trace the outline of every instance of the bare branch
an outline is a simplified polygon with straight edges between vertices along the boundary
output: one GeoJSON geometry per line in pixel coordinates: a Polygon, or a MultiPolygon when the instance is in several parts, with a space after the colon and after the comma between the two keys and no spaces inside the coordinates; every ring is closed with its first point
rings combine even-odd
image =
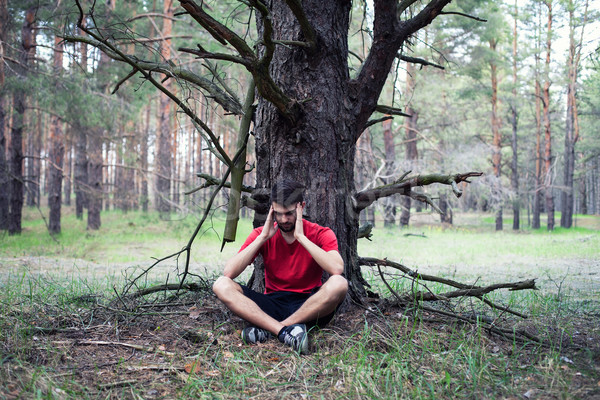
{"type": "Polygon", "coordinates": [[[474,16],[459,12],[451,11],[453,12],[440,12],[440,15],[457,15],[471,19],[475,20],[479,22],[487,22],[487,20],[474,16]]]}
{"type": "Polygon", "coordinates": [[[177,49],[180,51],[196,55],[198,58],[207,59],[213,59],[233,62],[239,64],[243,65],[248,68],[252,67],[251,63],[247,60],[241,57],[223,53],[213,53],[206,51],[199,45],[197,45],[199,49],[181,48],[177,49]]]}
{"type": "Polygon", "coordinates": [[[214,98],[216,102],[220,105],[227,111],[237,115],[243,115],[242,107],[238,100],[230,96],[208,79],[202,77],[189,70],[177,66],[171,63],[163,63],[141,60],[133,56],[118,52],[114,50],[109,46],[101,41],[93,38],[82,36],[65,36],[64,39],[69,42],[76,42],[85,43],[95,47],[102,51],[112,59],[118,61],[129,63],[136,71],[139,70],[161,73],[173,77],[178,78],[195,85],[207,91],[210,97],[214,98]]]}
{"type": "Polygon", "coordinates": [[[197,5],[193,0],[180,0],[181,6],[204,28],[219,42],[225,46],[229,42],[244,59],[256,61],[256,55],[250,46],[246,43],[244,39],[239,36],[224,25],[217,21],[204,11],[201,6],[197,5]]]}
{"type": "Polygon", "coordinates": [[[132,22],[138,19],[145,18],[152,18],[156,17],[158,18],[169,19],[173,21],[182,21],[182,19],[180,19],[166,15],[167,14],[154,12],[152,13],[145,13],[136,15],[128,19],[127,22],[132,22]]]}
{"type": "Polygon", "coordinates": [[[411,117],[412,115],[404,113],[401,109],[389,106],[381,105],[377,105],[375,111],[385,114],[402,116],[405,117],[411,117]]]}
{"type": "Polygon", "coordinates": [[[370,120],[366,123],[365,128],[365,129],[373,125],[383,122],[387,120],[393,119],[393,117],[391,116],[387,116],[377,119],[370,120]]]}
{"type": "Polygon", "coordinates": [[[399,53],[398,58],[403,61],[415,64],[419,64],[422,66],[431,66],[440,69],[445,70],[445,67],[442,66],[428,61],[420,58],[407,56],[405,55],[400,54],[399,53]]]}
{"type": "Polygon", "coordinates": [[[367,207],[380,198],[387,197],[394,194],[406,195],[421,201],[427,201],[426,195],[410,192],[413,187],[430,185],[436,183],[448,185],[452,186],[454,192],[459,198],[462,193],[458,188],[457,184],[461,182],[465,182],[469,183],[468,178],[482,176],[482,172],[469,172],[464,174],[444,175],[438,174],[422,175],[406,179],[402,178],[399,180],[390,184],[367,190],[362,191],[353,196],[354,207],[357,212],[367,207]]]}

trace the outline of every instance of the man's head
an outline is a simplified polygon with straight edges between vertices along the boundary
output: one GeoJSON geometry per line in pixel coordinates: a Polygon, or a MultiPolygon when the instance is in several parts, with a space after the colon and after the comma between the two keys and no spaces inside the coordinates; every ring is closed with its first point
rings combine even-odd
{"type": "Polygon", "coordinates": [[[303,206],[305,205],[303,198],[304,187],[297,182],[290,180],[282,180],[276,182],[273,186],[271,192],[271,201],[273,208],[274,216],[280,230],[284,232],[291,232],[295,229],[296,217],[296,207],[299,202],[303,206]]]}

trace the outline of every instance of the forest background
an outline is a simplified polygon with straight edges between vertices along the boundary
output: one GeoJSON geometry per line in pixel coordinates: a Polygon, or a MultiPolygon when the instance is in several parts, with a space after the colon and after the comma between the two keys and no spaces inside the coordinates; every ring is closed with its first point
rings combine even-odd
{"type": "MultiPolygon", "coordinates": [[[[474,170],[485,172],[483,178],[476,179],[460,200],[448,195],[449,188],[434,188],[433,194],[446,214],[444,221],[451,223],[453,210],[474,210],[496,213],[495,229],[573,227],[573,214],[596,214],[600,212],[600,142],[598,120],[600,101],[600,75],[597,10],[584,1],[493,3],[457,3],[457,11],[467,9],[486,22],[451,14],[418,33],[395,65],[382,97],[410,117],[385,118],[369,126],[357,145],[355,184],[360,190],[395,180],[409,170],[414,174],[474,170]],[[560,211],[560,222],[555,221],[554,210],[560,211]],[[508,214],[512,221],[502,222],[508,214]]],[[[1,2],[2,64],[0,68],[1,97],[0,110],[0,228],[16,235],[20,232],[22,202],[29,206],[49,204],[48,228],[51,233],[60,233],[60,207],[75,202],[77,217],[83,219],[86,208],[93,207],[87,216],[89,229],[101,228],[100,209],[180,211],[198,211],[206,202],[206,191],[193,191],[204,181],[196,175],[221,176],[226,166],[190,121],[144,80],[126,78],[130,70],[85,43],[66,43],[63,36],[79,34],[75,26],[77,11],[73,3],[1,2]]],[[[142,1],[113,4],[109,24],[121,42],[130,47],[142,46],[158,60],[176,56],[184,66],[194,59],[172,49],[195,46],[205,33],[192,28],[184,16],[165,16],[162,4],[142,1]],[[133,30],[144,38],[133,38],[133,30]]],[[[235,149],[239,121],[206,97],[193,98],[193,104],[229,154],[235,149]]],[[[407,226],[410,222],[410,199],[396,196],[380,200],[362,213],[361,222],[372,220],[376,207],[387,225],[407,226]]],[[[369,14],[356,5],[350,46],[353,59],[364,57],[365,41],[369,41],[369,14]]],[[[207,62],[193,64],[199,77],[212,68],[238,98],[248,76],[236,70],[207,62]]],[[[250,142],[246,165],[254,164],[253,146],[250,142]]],[[[244,176],[246,185],[253,186],[253,171],[244,176]]],[[[173,83],[174,90],[185,96],[187,88],[173,83]]]]}

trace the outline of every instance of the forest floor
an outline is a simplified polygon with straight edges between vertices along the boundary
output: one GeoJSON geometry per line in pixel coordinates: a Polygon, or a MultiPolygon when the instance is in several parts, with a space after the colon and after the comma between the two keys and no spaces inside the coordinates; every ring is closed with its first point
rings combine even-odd
{"type": "MultiPolygon", "coordinates": [[[[428,312],[417,312],[382,299],[371,299],[362,307],[350,305],[343,309],[328,328],[311,334],[311,355],[298,356],[274,339],[259,345],[245,345],[239,337],[244,323],[225,309],[206,288],[176,296],[166,292],[146,300],[112,297],[79,287],[52,294],[44,301],[34,296],[22,299],[5,318],[13,323],[2,327],[2,363],[0,367],[0,398],[86,398],[119,399],[232,398],[280,399],[285,398],[513,398],[539,399],[556,398],[600,399],[600,330],[597,323],[600,312],[598,298],[576,303],[555,297],[547,310],[527,320],[502,317],[502,324],[540,336],[544,343],[504,337],[476,325],[428,312]]],[[[45,270],[69,266],[69,260],[45,259],[30,259],[37,267],[45,270]]],[[[41,273],[27,285],[65,286],[41,273]]],[[[485,315],[494,315],[488,311],[478,311],[485,315]]]]}
{"type": "MultiPolygon", "coordinates": [[[[415,398],[600,399],[600,267],[597,255],[599,233],[591,231],[562,235],[500,234],[487,237],[479,232],[441,234],[422,225],[414,228],[442,247],[452,249],[451,261],[438,260],[437,251],[411,251],[423,237],[403,237],[402,255],[394,254],[400,236],[394,231],[378,231],[377,242],[362,242],[361,254],[377,257],[387,254],[411,267],[421,265],[420,272],[480,285],[535,278],[540,289],[492,294],[488,299],[528,315],[526,319],[492,309],[472,298],[428,303],[429,311],[383,298],[370,298],[362,305],[346,304],[327,328],[311,333],[310,354],[300,356],[274,339],[259,345],[245,345],[239,336],[245,322],[230,314],[208,289],[218,269],[211,260],[195,263],[190,270],[207,280],[191,277],[199,286],[196,291],[184,291],[178,296],[165,291],[141,298],[122,297],[121,290],[126,277],[134,276],[148,262],[111,262],[60,256],[57,251],[0,255],[0,399],[50,398],[55,399],[106,399],[253,398],[257,399],[310,398],[337,399],[358,398],[415,398]],[[465,252],[470,240],[478,240],[476,257],[465,252]],[[500,334],[494,327],[504,327],[516,334],[500,334]],[[524,255],[514,242],[525,242],[524,255]],[[575,257],[565,249],[580,248],[575,257]],[[536,256],[535,247],[547,246],[536,256]],[[504,251],[500,260],[495,247],[504,251]],[[453,312],[462,319],[447,316],[453,312]]],[[[410,290],[414,282],[387,271],[387,280],[400,294],[410,290]]],[[[159,276],[175,277],[174,262],[152,270],[159,276]]],[[[366,277],[375,285],[377,271],[365,269],[366,277]]],[[[151,285],[161,281],[154,278],[143,284],[151,285]]],[[[384,294],[382,282],[374,290],[384,294]]]]}

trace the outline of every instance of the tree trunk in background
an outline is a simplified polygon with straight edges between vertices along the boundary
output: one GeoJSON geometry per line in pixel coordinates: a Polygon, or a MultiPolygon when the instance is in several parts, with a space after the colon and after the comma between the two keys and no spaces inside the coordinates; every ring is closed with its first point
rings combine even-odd
{"type": "Polygon", "coordinates": [[[138,155],[136,151],[136,139],[135,128],[132,121],[126,129],[128,129],[128,133],[125,139],[125,150],[124,159],[126,167],[123,173],[123,180],[125,199],[124,211],[134,210],[136,202],[137,194],[135,188],[135,168],[138,163],[138,155]]]}
{"type": "Polygon", "coordinates": [[[444,193],[440,193],[439,198],[439,207],[442,212],[441,216],[440,217],[441,222],[444,223],[451,225],[453,224],[453,213],[451,207],[450,207],[447,199],[447,195],[444,193]]]}
{"type": "MultiPolygon", "coordinates": [[[[491,104],[492,108],[491,113],[492,141],[492,160],[494,175],[496,178],[497,192],[500,197],[495,219],[495,228],[497,232],[503,229],[503,203],[501,183],[501,154],[502,138],[500,130],[500,119],[498,115],[498,82],[497,65],[495,60],[490,61],[491,81],[491,104]]],[[[495,57],[497,50],[497,43],[495,39],[489,40],[489,46],[495,57]]]]}
{"type": "Polygon", "coordinates": [[[66,147],[65,152],[64,180],[64,197],[63,201],[64,205],[69,206],[71,205],[71,195],[72,185],[71,185],[73,173],[73,143],[68,136],[72,136],[70,131],[67,131],[65,138],[66,147]]]}
{"type": "MultiPolygon", "coordinates": [[[[357,142],[356,149],[356,162],[355,167],[356,185],[358,190],[366,189],[373,182],[370,182],[370,177],[374,176],[377,167],[375,163],[375,157],[373,153],[371,135],[371,134],[368,128],[360,137],[357,142]]],[[[375,226],[375,206],[373,204],[360,212],[360,224],[361,226],[369,223],[375,226]]]]}
{"type": "MultiPolygon", "coordinates": [[[[0,95],[0,230],[8,230],[9,193],[9,167],[6,156],[6,110],[7,104],[4,90],[0,90],[0,95]]],[[[7,27],[8,17],[7,0],[0,0],[0,88],[4,88],[5,77],[4,66],[5,62],[4,57],[5,48],[4,44],[7,38],[7,27]]]]}
{"type": "Polygon", "coordinates": [[[83,219],[83,209],[88,207],[87,201],[88,185],[88,168],[87,145],[87,133],[80,127],[75,128],[75,148],[74,177],[75,206],[77,219],[83,219]]]}
{"type": "Polygon", "coordinates": [[[568,74],[567,85],[567,99],[565,143],[564,154],[564,188],[561,195],[561,227],[567,228],[571,228],[573,224],[574,196],[575,149],[575,146],[579,138],[579,130],[577,106],[577,79],[584,31],[587,20],[587,0],[585,5],[584,20],[581,30],[581,37],[576,43],[575,34],[576,23],[574,15],[574,5],[572,0],[569,0],[568,4],[569,20],[569,54],[567,62],[567,70],[568,74]]]}
{"type": "Polygon", "coordinates": [[[86,197],[88,208],[87,229],[94,230],[98,230],[101,225],[102,197],[103,195],[103,178],[102,135],[102,131],[97,128],[88,138],[88,186],[89,190],[86,197]]]}
{"type": "MultiPolygon", "coordinates": [[[[60,117],[56,115],[51,116],[49,143],[48,170],[48,195],[49,217],[48,229],[51,234],[57,234],[61,232],[61,201],[65,144],[63,123],[60,117]]],[[[60,77],[62,68],[63,56],[63,48],[62,39],[56,36],[54,43],[53,67],[57,87],[60,77]]]]}
{"type": "MultiPolygon", "coordinates": [[[[23,141],[24,119],[26,104],[25,94],[23,90],[16,90],[13,95],[13,110],[11,134],[11,142],[9,153],[10,190],[8,221],[8,228],[9,234],[20,234],[22,229],[21,225],[22,215],[22,209],[24,202],[23,165],[23,141]]],[[[35,42],[34,25],[37,7],[30,7],[26,12],[23,26],[21,31],[22,35],[22,46],[20,58],[21,65],[19,68],[22,72],[20,79],[25,81],[29,62],[35,51],[35,42]]]]}
{"type": "Polygon", "coordinates": [[[42,149],[42,137],[43,133],[42,124],[43,113],[39,111],[35,113],[35,118],[31,118],[32,126],[35,119],[35,128],[30,129],[27,139],[27,175],[26,190],[27,206],[33,207],[40,204],[41,165],[42,149]]]}
{"type": "MultiPolygon", "coordinates": [[[[581,160],[583,168],[583,173],[579,179],[578,185],[579,191],[579,213],[586,215],[588,214],[587,190],[587,164],[585,160],[581,160]]],[[[583,154],[579,154],[580,159],[583,159],[583,154]]]]}
{"type": "MultiPolygon", "coordinates": [[[[164,94],[160,93],[159,116],[159,126],[157,134],[155,163],[156,181],[155,193],[156,205],[157,210],[161,213],[168,213],[171,209],[170,204],[171,168],[172,140],[170,119],[171,109],[171,100],[164,94]]],[[[163,13],[168,17],[163,19],[163,23],[162,36],[166,38],[171,37],[172,25],[172,21],[169,17],[173,16],[172,0],[164,0],[164,6],[163,13]]],[[[171,56],[171,41],[168,39],[161,41],[161,55],[164,61],[168,61],[171,56]]],[[[163,83],[165,88],[170,89],[170,79],[163,83]]]]}
{"type": "Polygon", "coordinates": [[[140,197],[140,201],[142,208],[143,213],[148,211],[149,196],[148,185],[148,142],[150,127],[150,119],[152,108],[152,101],[147,105],[146,116],[146,121],[144,129],[142,134],[140,146],[141,168],[140,197]]]}
{"type": "MultiPolygon", "coordinates": [[[[383,134],[385,157],[384,180],[385,184],[393,183],[393,176],[395,172],[395,164],[396,158],[393,134],[392,129],[392,120],[390,119],[382,122],[383,130],[383,134]]],[[[384,207],[384,227],[390,227],[395,225],[396,209],[394,197],[387,197],[382,200],[384,207]]]]}
{"type": "MultiPolygon", "coordinates": [[[[87,142],[87,130],[77,124],[74,129],[74,150],[75,154],[74,169],[74,181],[75,203],[76,218],[82,220],[84,209],[88,207],[87,201],[88,185],[88,165],[87,142]]],[[[86,43],[80,43],[80,53],[82,73],[87,76],[88,59],[87,54],[88,49],[86,43]]],[[[85,18],[81,23],[85,25],[85,18]]]]}
{"type": "MultiPolygon", "coordinates": [[[[417,131],[418,112],[408,103],[405,107],[405,112],[411,116],[404,119],[405,138],[405,152],[406,158],[409,168],[407,168],[417,174],[418,164],[417,131]]],[[[406,88],[405,97],[409,99],[413,97],[415,82],[415,76],[416,71],[413,63],[407,63],[406,68],[406,88]]],[[[407,196],[401,196],[401,205],[402,209],[400,219],[400,227],[406,227],[409,225],[412,199],[407,196]]]]}
{"type": "Polygon", "coordinates": [[[555,224],[553,188],[552,150],[551,133],[550,108],[550,71],[551,53],[552,31],[552,0],[548,0],[544,2],[548,9],[547,35],[546,46],[545,75],[545,80],[543,88],[543,116],[545,144],[544,155],[544,183],[547,217],[547,229],[550,231],[554,229],[555,224]]]}
{"type": "Polygon", "coordinates": [[[518,9],[517,0],[515,0],[514,10],[513,45],[512,53],[513,61],[513,84],[512,93],[511,116],[511,124],[512,128],[511,145],[512,152],[511,167],[511,187],[514,197],[512,202],[513,216],[513,230],[520,230],[520,211],[521,205],[519,189],[518,164],[518,144],[517,140],[518,124],[517,97],[517,87],[518,83],[517,66],[517,33],[518,9]]]}
{"type": "Polygon", "coordinates": [[[535,182],[532,219],[532,229],[539,229],[541,226],[541,197],[543,188],[542,185],[542,145],[541,141],[542,135],[542,96],[540,72],[541,68],[540,63],[540,58],[541,48],[540,44],[541,38],[541,4],[538,14],[538,28],[536,37],[535,66],[535,107],[536,129],[535,165],[535,182]]]}

